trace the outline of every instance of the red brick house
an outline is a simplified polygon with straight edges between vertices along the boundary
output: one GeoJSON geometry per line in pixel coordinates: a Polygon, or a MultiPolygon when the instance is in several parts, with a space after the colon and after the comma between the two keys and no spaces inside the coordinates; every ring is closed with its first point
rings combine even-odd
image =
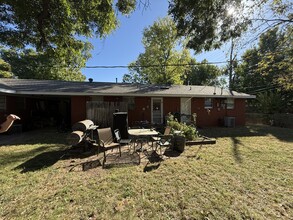
{"type": "Polygon", "coordinates": [[[22,118],[21,122],[24,128],[52,125],[60,123],[62,120],[71,125],[79,121],[87,118],[93,120],[95,124],[108,125],[112,123],[112,116],[116,109],[128,113],[128,122],[129,126],[134,126],[137,122],[146,121],[152,124],[161,124],[165,122],[165,116],[170,112],[178,116],[179,120],[188,122],[192,115],[196,113],[196,123],[199,127],[224,125],[229,126],[240,126],[245,125],[245,107],[246,99],[255,98],[255,96],[210,86],[178,85],[163,86],[159,85],[150,85],[100,82],[78,82],[43,80],[17,79],[0,79],[0,118],[9,113],[13,113],[18,115],[22,118]]]}

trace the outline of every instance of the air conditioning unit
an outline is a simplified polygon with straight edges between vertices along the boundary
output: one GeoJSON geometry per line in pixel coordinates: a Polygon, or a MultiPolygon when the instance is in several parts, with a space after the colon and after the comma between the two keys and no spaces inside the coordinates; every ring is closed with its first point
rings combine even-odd
{"type": "Polygon", "coordinates": [[[224,117],[224,126],[227,127],[235,127],[235,117],[224,117]]]}

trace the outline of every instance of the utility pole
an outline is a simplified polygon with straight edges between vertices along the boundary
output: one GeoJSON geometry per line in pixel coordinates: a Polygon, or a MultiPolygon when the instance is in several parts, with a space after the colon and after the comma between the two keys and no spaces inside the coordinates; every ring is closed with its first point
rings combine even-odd
{"type": "Polygon", "coordinates": [[[233,82],[232,82],[233,66],[233,55],[234,45],[233,38],[231,38],[231,46],[230,57],[229,66],[230,64],[229,69],[229,90],[232,90],[233,82]]]}

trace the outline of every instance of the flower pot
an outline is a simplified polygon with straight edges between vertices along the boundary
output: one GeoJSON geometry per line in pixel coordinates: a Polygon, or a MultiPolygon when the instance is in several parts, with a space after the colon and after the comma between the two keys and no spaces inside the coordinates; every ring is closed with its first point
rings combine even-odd
{"type": "Polygon", "coordinates": [[[174,137],[174,150],[175,150],[182,153],[183,152],[185,148],[186,140],[184,136],[176,135],[174,137]]]}

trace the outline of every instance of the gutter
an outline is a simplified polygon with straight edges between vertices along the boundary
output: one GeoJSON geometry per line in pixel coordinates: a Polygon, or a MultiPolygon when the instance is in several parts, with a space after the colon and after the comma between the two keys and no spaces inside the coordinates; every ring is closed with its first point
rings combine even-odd
{"type": "Polygon", "coordinates": [[[16,90],[2,89],[0,89],[0,93],[5,93],[12,94],[16,94],[17,93],[16,90]]]}

